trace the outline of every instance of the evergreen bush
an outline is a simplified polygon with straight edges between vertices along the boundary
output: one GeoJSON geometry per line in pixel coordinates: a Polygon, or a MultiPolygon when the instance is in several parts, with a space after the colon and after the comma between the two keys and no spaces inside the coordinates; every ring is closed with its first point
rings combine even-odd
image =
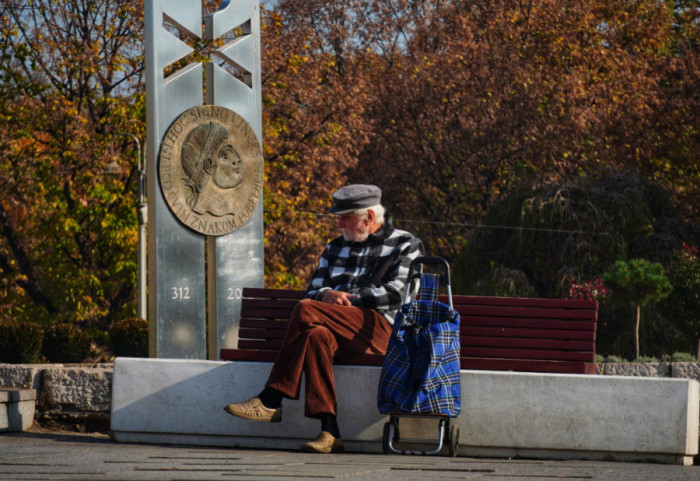
{"type": "Polygon", "coordinates": [[[90,350],[90,338],[87,333],[74,324],[65,323],[61,323],[50,326],[45,332],[42,353],[50,362],[61,363],[79,363],[84,361],[89,354],[90,350]]]}
{"type": "Polygon", "coordinates": [[[20,364],[31,363],[36,361],[40,352],[44,335],[43,331],[38,324],[31,322],[22,322],[12,319],[8,320],[0,320],[0,362],[7,363],[20,364]]]}
{"type": "Polygon", "coordinates": [[[133,317],[114,322],[110,329],[110,342],[114,356],[130,357],[148,357],[148,322],[143,319],[133,317]]]}

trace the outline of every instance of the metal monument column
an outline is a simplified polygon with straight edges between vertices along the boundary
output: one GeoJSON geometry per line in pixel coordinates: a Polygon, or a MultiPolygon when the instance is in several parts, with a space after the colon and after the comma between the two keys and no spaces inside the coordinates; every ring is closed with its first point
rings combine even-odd
{"type": "Polygon", "coordinates": [[[261,141],[259,5],[248,0],[234,3],[225,1],[217,12],[203,19],[200,0],[147,0],[145,4],[149,199],[149,302],[150,356],[200,359],[208,357],[217,359],[220,347],[235,346],[241,290],[244,286],[262,286],[263,268],[262,189],[263,169],[261,141]],[[223,45],[206,62],[206,103],[204,99],[204,67],[196,60],[165,77],[167,69],[194,51],[182,38],[220,40],[223,45]],[[207,343],[207,318],[210,339],[207,343]]]}
{"type": "MultiPolygon", "coordinates": [[[[235,2],[224,2],[220,10],[205,18],[205,39],[216,40],[234,29],[239,32],[230,42],[226,43],[217,51],[217,55],[229,68],[233,68],[238,74],[237,78],[217,64],[210,62],[206,64],[207,91],[207,103],[226,107],[234,111],[244,119],[252,129],[262,148],[262,133],[260,53],[259,4],[256,0],[242,0],[235,2]]],[[[208,263],[209,303],[209,359],[218,359],[221,347],[237,347],[241,294],[242,287],[263,287],[263,238],[262,181],[255,187],[261,190],[260,197],[248,222],[231,234],[208,238],[208,257],[216,261],[208,263]]]]}
{"type": "Polygon", "coordinates": [[[161,183],[157,174],[157,164],[162,140],[170,124],[187,109],[203,104],[202,64],[191,64],[165,78],[165,68],[192,52],[191,48],[167,30],[166,21],[174,28],[196,37],[201,37],[202,21],[200,0],[185,0],[171,1],[147,0],[145,4],[147,126],[149,222],[148,242],[149,246],[149,349],[151,357],[206,359],[206,344],[205,315],[206,309],[204,237],[181,224],[170,211],[161,193],[161,183]]]}

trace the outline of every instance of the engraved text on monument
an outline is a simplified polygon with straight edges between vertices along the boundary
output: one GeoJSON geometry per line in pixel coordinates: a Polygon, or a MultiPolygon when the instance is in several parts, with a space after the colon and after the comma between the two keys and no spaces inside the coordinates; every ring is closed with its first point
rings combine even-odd
{"type": "Polygon", "coordinates": [[[227,234],[238,229],[250,219],[261,196],[263,184],[263,161],[259,143],[249,124],[233,111],[220,106],[204,105],[187,110],[175,120],[166,133],[162,141],[159,158],[159,177],[165,199],[173,213],[181,222],[201,234],[214,236],[227,234]]]}

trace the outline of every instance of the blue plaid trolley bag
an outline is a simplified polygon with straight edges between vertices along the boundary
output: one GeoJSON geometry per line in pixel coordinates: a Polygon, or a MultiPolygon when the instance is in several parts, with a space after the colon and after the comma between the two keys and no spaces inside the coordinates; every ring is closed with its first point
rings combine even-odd
{"type": "MultiPolygon", "coordinates": [[[[459,427],[449,421],[458,416],[461,408],[459,341],[459,314],[453,309],[450,282],[449,265],[444,259],[435,257],[419,257],[410,264],[407,287],[404,302],[396,317],[380,377],[377,402],[380,413],[389,415],[391,419],[384,425],[383,442],[383,453],[437,455],[447,444],[449,456],[456,456],[459,443],[459,427]],[[425,451],[397,449],[393,444],[400,442],[399,421],[402,416],[435,419],[439,420],[437,448],[425,451]],[[407,302],[415,279],[420,279],[418,300],[407,302]],[[435,265],[444,270],[444,275],[423,273],[423,265],[435,265]],[[441,279],[445,281],[448,305],[438,300],[441,279]]],[[[428,440],[410,439],[414,446],[416,441],[426,444],[428,440]]]]}

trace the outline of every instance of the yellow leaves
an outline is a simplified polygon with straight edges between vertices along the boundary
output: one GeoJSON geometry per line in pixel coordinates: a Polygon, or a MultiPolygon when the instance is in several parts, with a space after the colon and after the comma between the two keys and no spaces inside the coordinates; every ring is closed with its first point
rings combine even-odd
{"type": "MultiPolygon", "coordinates": [[[[18,25],[14,24],[10,27],[6,27],[2,32],[2,39],[4,39],[17,36],[19,34],[19,30],[18,25]]],[[[2,20],[3,25],[8,25],[10,21],[8,17],[4,16],[2,20]]]]}
{"type": "Polygon", "coordinates": [[[298,74],[299,70],[298,70],[301,66],[309,61],[309,57],[305,55],[291,54],[286,62],[288,67],[294,74],[298,74]]]}
{"type": "Polygon", "coordinates": [[[80,226],[75,219],[71,218],[65,218],[63,223],[63,227],[64,231],[68,233],[71,232],[76,232],[80,230],[80,226]]]}

